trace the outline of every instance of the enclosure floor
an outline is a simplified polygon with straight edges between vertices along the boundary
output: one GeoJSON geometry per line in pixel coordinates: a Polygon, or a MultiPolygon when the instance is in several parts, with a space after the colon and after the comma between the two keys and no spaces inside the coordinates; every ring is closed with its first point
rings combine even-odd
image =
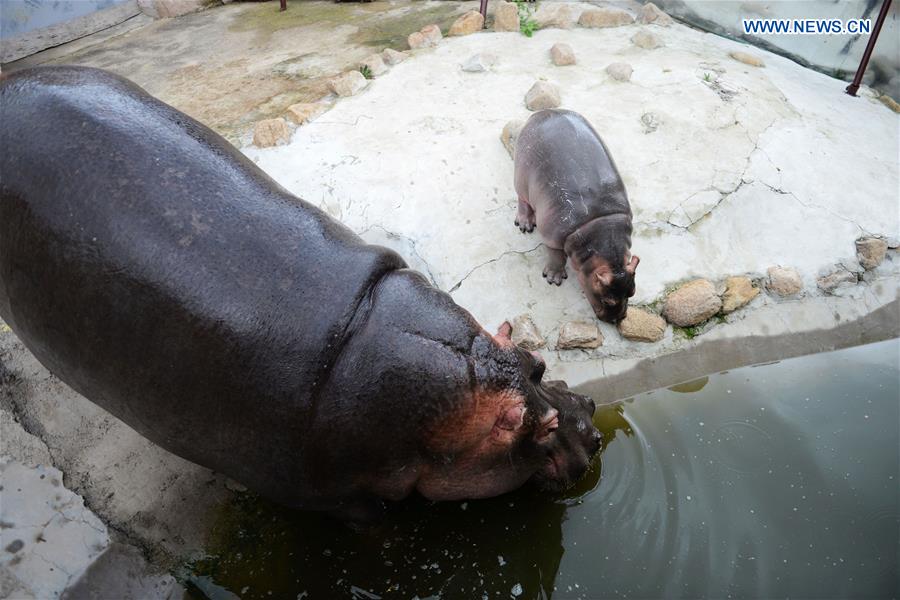
{"type": "MultiPolygon", "coordinates": [[[[653,388],[704,375],[726,356],[742,360],[769,360],[897,335],[900,259],[893,249],[878,269],[866,271],[859,283],[827,294],[816,287],[816,278],[839,267],[861,272],[853,241],[864,235],[898,236],[898,118],[865,88],[856,99],[843,94],[845,84],[768,53],[677,24],[667,27],[632,25],[603,29],[542,29],[529,39],[517,33],[484,33],[443,40],[436,49],[419,50],[350,99],[329,97],[328,78],[387,46],[404,50],[406,35],[433,21],[446,26],[476,2],[404,2],[342,3],[289,1],[289,13],[279,16],[276,3],[236,3],[176,19],[157,21],[120,35],[76,42],[3,67],[4,72],[33,64],[79,64],[111,69],[223,134],[283,186],[342,221],[370,242],[391,246],[490,329],[520,314],[530,313],[544,338],[549,377],[577,384],[605,378],[619,387],[598,397],[618,398],[630,393],[659,356],[671,356],[672,369],[651,368],[653,388]],[[545,255],[538,234],[522,235],[514,225],[513,163],[499,138],[505,123],[528,118],[523,96],[540,79],[558,86],[564,107],[583,113],[605,140],[624,180],[634,214],[633,252],[641,257],[634,303],[658,310],[668,290],[687,280],[703,276],[721,287],[726,276],[748,275],[762,288],[768,266],[797,268],[805,287],[786,300],[763,290],[748,306],[687,334],[670,326],[661,341],[649,344],[625,340],[612,325],[600,324],[604,344],[593,350],[555,350],[560,324],[570,320],[594,320],[574,276],[552,288],[540,277],[545,255]],[[264,150],[249,145],[254,122],[282,115],[289,104],[323,99],[332,108],[294,132],[289,144],[264,150]],[[556,42],[570,43],[578,60],[575,66],[554,67],[547,51],[556,42]],[[495,54],[495,64],[484,73],[464,73],[459,66],[477,52],[495,54]],[[643,28],[665,44],[651,51],[635,46],[630,39],[643,28]],[[629,82],[611,80],[605,67],[619,61],[634,68],[629,82]],[[752,67],[728,56],[737,49],[764,59],[765,67],[752,67]]],[[[50,519],[64,526],[45,531],[50,548],[90,547],[83,560],[35,554],[13,565],[10,552],[0,559],[0,592],[53,598],[98,554],[112,566],[127,561],[134,573],[169,567],[206,549],[212,527],[241,485],[165,452],[65,386],[42,367],[4,323],[0,322],[0,419],[5,486],[34,490],[35,502],[48,501],[47,510],[33,514],[35,524],[50,519]],[[63,564],[64,574],[46,578],[46,559],[63,564]],[[60,476],[62,485],[48,487],[38,475],[60,476]],[[143,553],[115,550],[122,544],[137,546],[143,553]],[[57,507],[48,499],[57,495],[69,504],[57,507]]],[[[148,574],[140,597],[179,593],[170,578],[148,574]]],[[[4,528],[1,548],[15,541],[4,528]]]]}

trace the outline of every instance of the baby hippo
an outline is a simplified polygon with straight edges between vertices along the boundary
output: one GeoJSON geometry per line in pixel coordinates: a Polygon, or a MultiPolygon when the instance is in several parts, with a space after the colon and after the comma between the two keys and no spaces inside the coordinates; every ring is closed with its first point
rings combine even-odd
{"type": "Polygon", "coordinates": [[[529,118],[518,137],[515,155],[515,186],[518,197],[518,210],[515,223],[523,233],[533,231],[536,225],[550,256],[542,274],[550,284],[560,285],[567,276],[566,261],[570,259],[586,296],[599,320],[617,323],[625,317],[629,297],[635,293],[634,274],[640,258],[631,254],[632,215],[624,186],[614,163],[603,141],[585,118],[576,112],[556,109],[539,111],[529,118]]]}

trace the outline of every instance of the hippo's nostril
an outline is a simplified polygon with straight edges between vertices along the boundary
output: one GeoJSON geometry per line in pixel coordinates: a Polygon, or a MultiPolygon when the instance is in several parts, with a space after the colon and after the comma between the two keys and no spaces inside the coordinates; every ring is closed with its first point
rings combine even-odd
{"type": "Polygon", "coordinates": [[[603,434],[596,429],[592,435],[592,439],[594,446],[592,454],[597,452],[600,448],[602,444],[603,434]]]}

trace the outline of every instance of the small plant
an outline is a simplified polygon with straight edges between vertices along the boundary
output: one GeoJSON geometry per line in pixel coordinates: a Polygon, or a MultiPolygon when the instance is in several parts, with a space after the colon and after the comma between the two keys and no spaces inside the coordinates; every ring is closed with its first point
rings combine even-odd
{"type": "Polygon", "coordinates": [[[679,328],[677,329],[688,339],[692,339],[697,336],[700,332],[699,333],[699,328],[695,326],[679,328]]]}
{"type": "Polygon", "coordinates": [[[709,82],[713,81],[712,80],[711,74],[707,72],[708,73],[705,73],[703,77],[704,81],[709,82]]]}
{"type": "Polygon", "coordinates": [[[359,69],[360,73],[364,76],[365,79],[373,79],[374,77],[373,73],[368,65],[362,65],[359,69]]]}
{"type": "Polygon", "coordinates": [[[525,0],[515,0],[517,7],[521,33],[530,38],[538,28],[538,23],[534,20],[533,15],[534,11],[525,0]]]}

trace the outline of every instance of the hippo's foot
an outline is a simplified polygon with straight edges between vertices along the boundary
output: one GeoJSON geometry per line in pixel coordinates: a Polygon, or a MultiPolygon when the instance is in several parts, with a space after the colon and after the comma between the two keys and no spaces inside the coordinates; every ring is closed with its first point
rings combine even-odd
{"type": "Polygon", "coordinates": [[[531,206],[526,202],[520,199],[519,198],[517,215],[515,221],[515,225],[519,228],[522,233],[529,233],[533,231],[536,225],[535,214],[531,206]]]}
{"type": "Polygon", "coordinates": [[[563,280],[567,278],[566,264],[567,258],[565,252],[559,249],[547,248],[548,254],[548,259],[543,271],[542,276],[547,279],[548,284],[561,285],[563,280]]]}

